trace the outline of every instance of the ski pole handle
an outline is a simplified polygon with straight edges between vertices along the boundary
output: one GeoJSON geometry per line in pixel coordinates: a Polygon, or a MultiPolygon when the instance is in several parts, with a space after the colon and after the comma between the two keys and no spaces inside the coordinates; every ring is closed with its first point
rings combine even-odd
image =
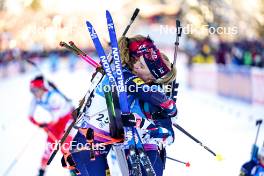
{"type": "Polygon", "coordinates": [[[81,54],[85,56],[88,54],[85,53],[75,45],[73,41],[70,41],[69,43],[71,47],[75,49],[78,53],[79,54],[81,54]]]}
{"type": "Polygon", "coordinates": [[[176,20],[176,29],[177,33],[176,36],[176,40],[175,45],[179,45],[179,37],[181,36],[182,30],[181,25],[179,20],[176,20]]]}
{"type": "Polygon", "coordinates": [[[179,43],[179,37],[181,36],[182,30],[180,22],[177,18],[176,20],[176,39],[175,43],[174,54],[173,67],[177,66],[176,65],[177,56],[179,43]]]}
{"type": "Polygon", "coordinates": [[[61,41],[60,43],[59,43],[61,47],[64,47],[73,52],[77,55],[79,55],[78,51],[77,51],[66,43],[66,42],[61,41]]]}
{"type": "Polygon", "coordinates": [[[132,18],[131,16],[131,21],[134,21],[138,14],[140,10],[141,9],[136,8],[134,12],[132,18]]]}
{"type": "Polygon", "coordinates": [[[263,120],[261,119],[260,119],[256,121],[256,126],[260,125],[259,126],[261,125],[263,120]]]}
{"type": "Polygon", "coordinates": [[[68,49],[73,52],[87,62],[95,68],[99,67],[100,65],[92,59],[92,58],[82,51],[75,45],[74,44],[72,41],[68,43],[72,44],[71,45],[71,46],[66,43],[67,42],[62,42],[61,40],[60,45],[62,47],[64,47],[68,49]]]}
{"type": "Polygon", "coordinates": [[[99,65],[101,64],[99,64],[95,61],[88,55],[76,46],[73,41],[70,41],[69,43],[71,46],[73,48],[77,51],[79,56],[94,67],[96,68],[101,66],[99,65]]]}
{"type": "Polygon", "coordinates": [[[179,38],[181,36],[182,30],[180,20],[177,19],[176,21],[177,35],[179,38]]]}
{"type": "Polygon", "coordinates": [[[258,126],[257,132],[254,143],[252,146],[251,155],[251,160],[255,160],[256,162],[257,158],[257,154],[259,149],[257,145],[257,142],[260,128],[262,123],[262,119],[260,119],[256,121],[256,126],[258,126]]]}
{"type": "Polygon", "coordinates": [[[132,16],[130,21],[122,35],[122,36],[126,36],[127,33],[131,25],[137,16],[140,10],[141,9],[136,8],[132,16]]]}
{"type": "Polygon", "coordinates": [[[258,128],[255,140],[254,144],[256,145],[259,133],[260,127],[262,123],[262,119],[260,119],[256,121],[256,126],[258,126],[258,128]]]}

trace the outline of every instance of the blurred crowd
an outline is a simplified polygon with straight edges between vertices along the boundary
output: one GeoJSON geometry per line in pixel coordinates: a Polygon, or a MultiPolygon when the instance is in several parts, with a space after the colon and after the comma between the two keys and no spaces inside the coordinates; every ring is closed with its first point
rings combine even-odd
{"type": "MultiPolygon", "coordinates": [[[[59,69],[61,69],[61,65],[65,66],[66,63],[66,68],[65,67],[63,68],[67,69],[70,71],[75,71],[76,68],[79,61],[81,61],[81,60],[77,58],[78,57],[71,52],[66,50],[58,50],[36,51],[23,51],[18,48],[12,48],[14,49],[3,50],[5,51],[0,51],[0,78],[8,77],[9,76],[18,74],[22,74],[35,69],[32,65],[25,61],[28,60],[35,62],[38,65],[42,65],[46,63],[46,64],[51,72],[55,72],[59,69]]],[[[82,65],[89,67],[89,65],[83,64],[82,65]]]]}
{"type": "Polygon", "coordinates": [[[187,39],[187,41],[184,46],[184,52],[188,55],[189,61],[189,66],[193,63],[214,63],[226,65],[246,66],[264,68],[264,42],[255,40],[242,40],[234,42],[228,42],[220,41],[214,37],[209,39],[208,38],[202,41],[196,40],[191,38],[187,39]]]}
{"type": "MultiPolygon", "coordinates": [[[[183,51],[188,57],[188,63],[190,67],[194,63],[204,63],[211,64],[215,63],[225,65],[231,65],[242,66],[255,67],[264,68],[264,42],[258,41],[253,41],[245,40],[234,42],[227,42],[219,41],[211,39],[206,39],[202,41],[188,38],[185,43],[183,47],[183,51]]],[[[68,69],[71,71],[75,70],[78,59],[74,54],[67,50],[60,49],[48,50],[44,50],[42,49],[38,50],[24,51],[16,47],[9,49],[7,49],[0,51],[0,77],[5,77],[9,75],[14,74],[14,72],[23,73],[31,69],[25,61],[27,59],[35,61],[38,63],[44,61],[48,62],[51,71],[57,71],[59,63],[62,61],[66,61],[68,65],[68,69]]],[[[92,51],[86,51],[90,54],[96,54],[92,51]]]]}

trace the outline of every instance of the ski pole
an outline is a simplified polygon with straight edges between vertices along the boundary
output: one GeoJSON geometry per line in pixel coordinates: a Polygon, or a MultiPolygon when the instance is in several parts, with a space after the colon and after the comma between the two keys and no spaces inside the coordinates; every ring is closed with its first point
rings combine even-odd
{"type": "Polygon", "coordinates": [[[65,42],[61,41],[60,44],[61,47],[64,47],[72,51],[77,55],[87,62],[95,68],[97,68],[101,65],[99,64],[92,59],[91,57],[84,53],[83,55],[83,52],[79,49],[80,50],[76,50],[78,49],[77,47],[73,48],[74,47],[70,46],[65,42]]]}
{"type": "MultiPolygon", "coordinates": [[[[79,112],[81,112],[78,116],[78,117],[74,119],[74,120],[69,126],[65,132],[63,136],[57,145],[55,149],[52,153],[47,163],[47,165],[51,165],[50,164],[56,155],[60,147],[65,141],[72,128],[73,128],[77,120],[78,119],[82,117],[83,115],[83,113],[82,113],[84,110],[85,106],[90,98],[87,96],[85,96],[85,99],[83,105],[81,107],[79,112]]],[[[124,35],[126,34],[130,26],[136,17],[139,11],[138,7],[134,12],[130,22],[129,25],[129,27],[126,27],[126,29],[124,33],[122,34],[124,35]]],[[[92,92],[89,92],[89,89],[86,95],[88,95],[92,92]]]]}
{"type": "Polygon", "coordinates": [[[140,10],[137,8],[136,8],[130,20],[130,21],[122,35],[123,36],[125,36],[127,33],[131,25],[137,16],[140,10]]]}
{"type": "Polygon", "coordinates": [[[166,156],[166,158],[179,163],[183,164],[187,167],[190,167],[190,163],[188,162],[181,161],[170,157],[166,156]]]}
{"type": "Polygon", "coordinates": [[[173,126],[182,132],[189,137],[194,141],[199,144],[201,145],[199,146],[201,146],[209,152],[216,157],[216,159],[220,161],[221,159],[222,161],[222,156],[219,154],[217,154],[214,152],[208,147],[202,144],[202,142],[198,140],[198,139],[193,136],[188,132],[180,126],[177,124],[173,124],[173,126]]]}
{"type": "Polygon", "coordinates": [[[71,47],[75,49],[78,53],[83,55],[86,56],[87,54],[80,49],[75,45],[73,41],[70,41],[69,43],[71,47]]]}
{"type": "Polygon", "coordinates": [[[257,161],[257,157],[258,151],[259,147],[258,149],[257,143],[259,132],[262,122],[262,119],[260,119],[256,121],[256,126],[258,126],[257,132],[254,144],[252,145],[251,156],[251,160],[253,160],[257,161]]]}
{"type": "Polygon", "coordinates": [[[63,136],[59,142],[56,146],[56,147],[53,151],[47,163],[47,165],[49,165],[56,155],[60,147],[65,141],[68,136],[68,135],[75,124],[77,117],[70,125],[65,132],[63,136]]]}
{"type": "Polygon", "coordinates": [[[101,69],[101,65],[95,61],[89,56],[76,46],[72,41],[70,42],[72,46],[69,45],[65,42],[61,41],[60,44],[61,47],[64,47],[68,49],[73,52],[80,57],[85,61],[91,65],[96,69],[96,71],[93,75],[92,78],[93,80],[93,78],[97,72],[99,72],[103,73],[103,70],[101,69]]]}
{"type": "Polygon", "coordinates": [[[97,68],[98,67],[100,67],[100,64],[99,64],[95,61],[88,55],[76,46],[73,41],[70,41],[69,43],[73,49],[74,48],[77,52],[78,51],[79,54],[84,56],[89,62],[91,62],[92,65],[97,68]]]}
{"type": "MultiPolygon", "coordinates": [[[[174,128],[175,127],[189,137],[197,143],[199,144],[208,151],[215,156],[217,160],[222,160],[222,159],[221,155],[218,155],[209,148],[208,147],[203,145],[199,140],[194,137],[184,129],[180,126],[177,124],[173,124],[174,128]]],[[[178,50],[179,42],[179,37],[181,36],[182,30],[180,23],[180,21],[176,19],[176,32],[177,30],[176,38],[174,50],[174,58],[172,68],[175,67],[176,67],[176,63],[178,50]]],[[[170,96],[172,99],[172,100],[176,101],[176,97],[178,92],[176,91],[178,88],[179,84],[174,81],[171,84],[172,90],[171,88],[170,96]]]]}
{"type": "MultiPolygon", "coordinates": [[[[176,68],[176,63],[178,50],[179,44],[179,37],[181,36],[182,30],[180,22],[177,18],[176,20],[176,40],[174,44],[174,58],[173,63],[171,67],[171,69],[176,68]]],[[[176,102],[177,96],[178,91],[177,90],[179,85],[180,84],[175,81],[177,80],[170,82],[171,87],[171,91],[168,93],[167,94],[172,100],[176,102]]]]}
{"type": "Polygon", "coordinates": [[[260,127],[262,123],[262,119],[260,119],[256,121],[256,126],[258,126],[257,134],[255,140],[254,144],[256,145],[259,133],[260,127]]]}
{"type": "Polygon", "coordinates": [[[39,71],[41,75],[44,75],[40,68],[39,68],[37,64],[29,59],[25,59],[26,62],[30,64],[34,67],[39,71]]]}
{"type": "Polygon", "coordinates": [[[175,67],[176,66],[176,62],[178,50],[179,42],[179,37],[181,36],[182,30],[181,25],[179,20],[176,20],[176,33],[177,31],[175,45],[174,51],[174,55],[173,66],[175,67]]]}

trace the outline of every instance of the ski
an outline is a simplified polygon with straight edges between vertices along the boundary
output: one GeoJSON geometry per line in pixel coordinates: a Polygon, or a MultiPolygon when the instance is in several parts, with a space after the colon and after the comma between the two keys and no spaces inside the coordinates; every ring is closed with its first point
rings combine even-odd
{"type": "MultiPolygon", "coordinates": [[[[118,114],[116,114],[117,110],[116,106],[115,106],[113,101],[112,92],[110,91],[104,91],[105,100],[106,100],[107,109],[109,117],[110,133],[111,137],[116,138],[120,138],[123,136],[119,135],[124,133],[123,130],[121,121],[118,122],[120,123],[119,125],[116,119],[118,115],[120,115],[120,113],[118,114]]],[[[104,90],[106,90],[105,88],[104,90]]],[[[118,111],[120,111],[119,109],[118,111]]]]}
{"type": "MultiPolygon", "coordinates": [[[[108,10],[107,12],[106,10],[106,16],[109,35],[110,39],[110,43],[112,51],[112,55],[115,67],[116,76],[117,88],[119,95],[119,101],[122,114],[129,114],[130,112],[129,107],[127,101],[127,95],[125,91],[124,80],[123,76],[122,67],[119,51],[118,45],[116,37],[116,34],[113,21],[111,15],[108,10]]],[[[140,166],[140,161],[139,157],[136,152],[136,144],[134,136],[135,134],[135,129],[133,128],[124,128],[124,131],[127,142],[129,147],[128,154],[128,159],[131,165],[131,175],[135,175],[138,176],[142,175],[142,174],[140,166]]]]}
{"type": "MultiPolygon", "coordinates": [[[[103,69],[104,69],[107,76],[112,87],[116,87],[117,86],[116,81],[114,76],[110,65],[107,59],[103,48],[97,34],[92,25],[89,21],[86,22],[88,30],[92,40],[100,59],[102,63],[103,69]]],[[[128,152],[134,155],[132,156],[135,156],[131,159],[134,159],[130,162],[132,166],[136,165],[134,164],[133,164],[135,160],[134,158],[136,158],[135,143],[133,139],[132,129],[130,128],[124,128],[125,137],[130,150],[131,148],[131,152],[128,152]]],[[[132,167],[132,173],[140,173],[140,166],[138,166],[136,167],[132,167]],[[136,170],[134,172],[134,169],[138,169],[136,170]]],[[[122,111],[125,109],[127,112],[128,107],[120,106],[122,111]]],[[[130,159],[132,157],[129,157],[129,161],[130,159]]],[[[126,100],[127,99],[123,100],[126,101],[126,100]]]]}
{"type": "Polygon", "coordinates": [[[124,147],[122,143],[115,143],[117,144],[113,144],[108,154],[107,155],[107,161],[109,168],[111,176],[112,175],[129,175],[129,171],[127,159],[125,154],[124,147]]]}
{"type": "Polygon", "coordinates": [[[136,147],[139,155],[139,159],[141,164],[143,167],[145,171],[147,176],[154,176],[156,175],[152,165],[145,151],[140,137],[137,131],[137,129],[133,129],[137,132],[135,133],[137,137],[136,143],[136,147]]]}
{"type": "Polygon", "coordinates": [[[112,53],[113,61],[115,66],[116,78],[117,88],[119,95],[119,99],[120,105],[122,112],[123,113],[127,114],[130,113],[130,112],[127,100],[127,94],[125,88],[123,74],[122,70],[122,66],[119,51],[118,44],[116,36],[116,34],[113,21],[111,15],[109,11],[106,11],[106,15],[108,30],[109,32],[110,42],[112,53]]]}
{"type": "MultiPolygon", "coordinates": [[[[110,43],[112,51],[112,55],[116,71],[117,76],[116,77],[118,85],[119,99],[119,103],[123,103],[125,104],[120,104],[121,112],[124,113],[129,114],[130,112],[127,102],[127,96],[125,90],[121,89],[124,88],[124,83],[123,78],[122,67],[121,63],[120,58],[117,41],[113,22],[112,18],[109,12],[107,10],[106,12],[107,23],[110,39],[110,43]]],[[[128,151],[128,160],[131,166],[131,175],[140,176],[142,175],[140,164],[139,157],[136,152],[136,149],[134,135],[134,129],[132,128],[124,128],[124,131],[127,144],[129,146],[128,151]]]]}
{"type": "MultiPolygon", "coordinates": [[[[113,74],[112,67],[111,69],[110,63],[109,63],[103,47],[97,35],[97,34],[92,25],[88,20],[86,23],[90,35],[96,49],[98,55],[100,59],[101,63],[102,66],[108,79],[111,86],[111,90],[113,90],[113,96],[115,96],[118,101],[118,97],[116,89],[117,87],[116,80],[113,74]]],[[[113,123],[110,124],[110,133],[112,137],[118,137],[116,138],[122,137],[116,132],[121,131],[120,124],[118,129],[116,121],[112,115],[108,117],[112,118],[109,120],[113,123]]],[[[119,113],[117,109],[116,109],[115,110],[115,117],[117,117],[118,113],[119,113]]],[[[115,105],[115,109],[116,107],[115,105]]]]}
{"type": "MultiPolygon", "coordinates": [[[[120,144],[115,144],[115,146],[114,144],[110,153],[109,151],[109,155],[111,155],[111,159],[109,158],[110,156],[108,156],[110,170],[112,170],[111,174],[112,173],[114,175],[129,175],[127,162],[126,159],[124,151],[120,144]],[[116,164],[117,161],[118,167],[112,166],[116,164]]],[[[140,167],[139,163],[140,163],[138,156],[136,154],[135,146],[131,146],[131,148],[128,159],[133,169],[132,170],[133,174],[131,175],[142,175],[140,171],[140,167]]],[[[106,92],[105,91],[105,96],[108,109],[109,117],[110,120],[116,118],[115,113],[113,100],[112,95],[110,91],[106,92]]]]}
{"type": "MultiPolygon", "coordinates": [[[[116,75],[116,80],[118,87],[119,97],[119,101],[121,109],[122,114],[129,114],[130,112],[127,100],[127,94],[125,88],[123,74],[121,61],[119,51],[117,39],[114,25],[112,17],[109,11],[106,11],[106,15],[107,23],[112,51],[112,55],[115,67],[116,75]]],[[[131,160],[132,163],[137,165],[135,170],[137,170],[136,172],[141,172],[141,170],[138,171],[138,168],[140,169],[140,165],[138,161],[138,158],[148,176],[154,176],[155,172],[149,159],[144,150],[142,142],[140,139],[140,137],[136,128],[126,128],[124,133],[132,131],[134,138],[135,139],[131,141],[136,142],[136,148],[139,154],[137,158],[135,159],[135,163],[131,160]]],[[[135,155],[134,150],[135,150],[134,146],[135,146],[133,143],[133,147],[128,150],[134,151],[132,152],[128,152],[130,153],[134,156],[135,155]]],[[[141,173],[136,173],[136,175],[140,174],[141,173]]]]}

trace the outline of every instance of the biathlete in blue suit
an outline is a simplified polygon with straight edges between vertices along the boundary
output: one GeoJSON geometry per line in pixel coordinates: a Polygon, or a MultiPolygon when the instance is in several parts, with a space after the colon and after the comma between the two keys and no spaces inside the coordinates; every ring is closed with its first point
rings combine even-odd
{"type": "MultiPolygon", "coordinates": [[[[159,145],[165,146],[173,142],[174,136],[171,119],[177,116],[177,110],[175,102],[167,97],[158,84],[166,84],[175,80],[176,74],[176,70],[172,68],[170,63],[166,56],[159,51],[154,44],[148,37],[138,36],[132,38],[120,38],[119,43],[121,57],[123,60],[123,72],[125,84],[127,88],[128,99],[133,115],[122,117],[123,126],[133,126],[137,127],[146,152],[152,164],[157,176],[163,175],[163,163],[159,153],[159,145]]],[[[77,168],[80,172],[82,176],[99,176],[108,175],[109,171],[106,157],[110,148],[113,143],[120,142],[110,136],[109,123],[109,119],[104,94],[101,88],[108,83],[105,77],[102,82],[96,88],[92,101],[86,109],[86,114],[75,127],[79,128],[79,132],[75,137],[76,143],[87,144],[88,142],[86,137],[87,133],[87,129],[91,128],[94,132],[94,145],[101,149],[95,150],[95,160],[90,158],[91,150],[73,152],[72,156],[77,168]]],[[[145,174],[143,168],[142,173],[145,174]]]]}
{"type": "Polygon", "coordinates": [[[240,175],[238,176],[263,176],[264,174],[264,145],[263,145],[258,154],[257,159],[258,160],[252,160],[248,162],[243,165],[240,171],[240,175]]]}

